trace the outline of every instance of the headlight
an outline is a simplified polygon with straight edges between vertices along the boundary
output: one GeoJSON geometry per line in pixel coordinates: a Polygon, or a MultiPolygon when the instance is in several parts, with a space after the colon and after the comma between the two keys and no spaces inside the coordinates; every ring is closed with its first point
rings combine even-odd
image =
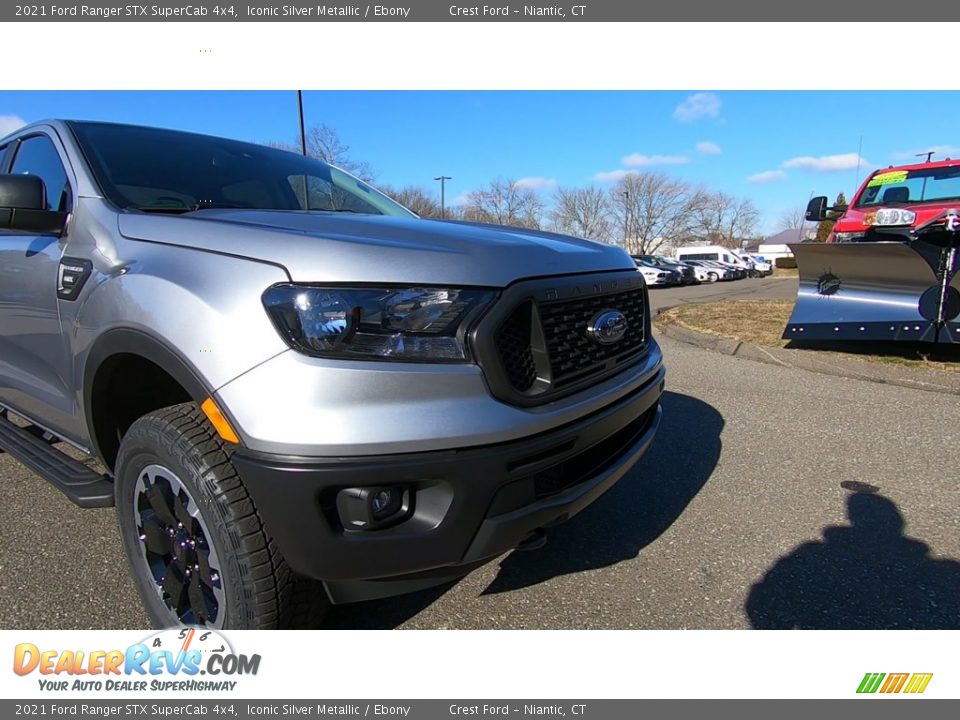
{"type": "Polygon", "coordinates": [[[908,210],[893,208],[881,208],[870,214],[865,219],[866,224],[871,224],[875,226],[887,226],[912,225],[916,219],[916,213],[912,211],[908,210]],[[872,215],[872,222],[869,221],[872,215]]]}
{"type": "Polygon", "coordinates": [[[466,326],[497,296],[494,291],[440,288],[338,288],[278,283],[264,292],[263,303],[275,326],[291,347],[306,354],[320,357],[421,362],[463,362],[470,359],[464,340],[466,326]]]}

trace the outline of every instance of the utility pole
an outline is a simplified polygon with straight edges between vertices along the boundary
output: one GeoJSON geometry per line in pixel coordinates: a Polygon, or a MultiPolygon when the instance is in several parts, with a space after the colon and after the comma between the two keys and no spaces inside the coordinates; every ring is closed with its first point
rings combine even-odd
{"type": "Polygon", "coordinates": [[[441,185],[441,219],[445,219],[445,182],[453,178],[450,176],[441,175],[434,178],[434,180],[440,181],[441,185]]]}
{"type": "Polygon", "coordinates": [[[920,153],[916,154],[917,157],[924,157],[927,163],[931,162],[931,157],[937,151],[928,151],[930,152],[920,153]]]}

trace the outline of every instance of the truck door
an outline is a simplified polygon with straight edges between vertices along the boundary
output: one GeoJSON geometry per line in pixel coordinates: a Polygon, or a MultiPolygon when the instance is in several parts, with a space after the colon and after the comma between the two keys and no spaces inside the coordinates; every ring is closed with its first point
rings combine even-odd
{"type": "MultiPolygon", "coordinates": [[[[67,238],[0,228],[0,402],[22,412],[37,422],[55,431],[68,426],[75,412],[73,393],[70,389],[70,365],[60,326],[57,291],[59,263],[67,238]]],[[[58,140],[42,131],[13,140],[6,148],[1,171],[13,174],[33,174],[45,182],[48,209],[70,211],[73,195],[58,140]]]]}

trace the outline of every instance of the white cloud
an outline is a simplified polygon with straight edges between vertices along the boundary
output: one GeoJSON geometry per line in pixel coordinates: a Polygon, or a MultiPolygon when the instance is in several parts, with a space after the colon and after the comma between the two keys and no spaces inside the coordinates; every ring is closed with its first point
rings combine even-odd
{"type": "Polygon", "coordinates": [[[696,144],[696,149],[699,153],[714,155],[723,153],[721,147],[716,143],[709,141],[701,141],[696,144]]]}
{"type": "Polygon", "coordinates": [[[846,153],[819,157],[807,156],[795,157],[784,162],[781,167],[786,169],[797,168],[809,170],[816,172],[828,172],[852,170],[859,166],[867,166],[871,164],[856,153],[846,153]]]}
{"type": "Polygon", "coordinates": [[[552,178],[536,177],[526,177],[520,179],[515,182],[515,187],[536,190],[548,189],[555,188],[558,184],[556,180],[552,178]]]}
{"type": "Polygon", "coordinates": [[[691,123],[702,117],[718,117],[722,104],[720,99],[715,93],[704,93],[700,92],[690,96],[677,106],[673,114],[674,120],[685,123],[691,123]]]}
{"type": "Polygon", "coordinates": [[[900,160],[915,160],[918,162],[924,161],[925,157],[917,157],[919,154],[924,156],[929,152],[934,152],[933,160],[944,159],[948,157],[955,158],[960,156],[960,147],[954,145],[944,144],[926,147],[924,150],[918,150],[898,152],[892,154],[894,158],[900,160]]]}
{"type": "Polygon", "coordinates": [[[15,115],[0,115],[0,137],[4,136],[9,133],[14,131],[25,125],[26,121],[20,117],[15,115]]]}
{"type": "Polygon", "coordinates": [[[640,174],[634,170],[620,169],[606,172],[598,172],[593,176],[593,180],[600,182],[616,182],[629,175],[635,175],[640,174]]]}
{"type": "Polygon", "coordinates": [[[784,181],[788,179],[788,174],[782,170],[769,170],[749,176],[745,179],[748,183],[759,184],[765,184],[784,181]]]}
{"type": "Polygon", "coordinates": [[[466,205],[469,201],[469,193],[465,192],[460,195],[449,200],[447,202],[449,206],[453,207],[466,205]]]}
{"type": "Polygon", "coordinates": [[[631,167],[648,167],[666,165],[674,165],[685,164],[689,162],[689,158],[683,156],[669,155],[655,155],[649,156],[638,153],[633,153],[622,158],[621,161],[624,165],[631,167]]]}

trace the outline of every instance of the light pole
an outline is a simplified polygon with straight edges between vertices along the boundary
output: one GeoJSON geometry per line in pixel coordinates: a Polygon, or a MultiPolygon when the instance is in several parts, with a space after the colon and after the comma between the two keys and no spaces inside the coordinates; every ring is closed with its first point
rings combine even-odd
{"type": "Polygon", "coordinates": [[[299,117],[299,123],[301,147],[301,153],[305,156],[307,155],[307,151],[305,129],[303,101],[302,91],[298,90],[297,93],[299,117]]]}
{"type": "Polygon", "coordinates": [[[441,185],[441,219],[445,219],[445,181],[453,178],[450,176],[441,175],[434,178],[434,180],[440,181],[441,185]]]}

